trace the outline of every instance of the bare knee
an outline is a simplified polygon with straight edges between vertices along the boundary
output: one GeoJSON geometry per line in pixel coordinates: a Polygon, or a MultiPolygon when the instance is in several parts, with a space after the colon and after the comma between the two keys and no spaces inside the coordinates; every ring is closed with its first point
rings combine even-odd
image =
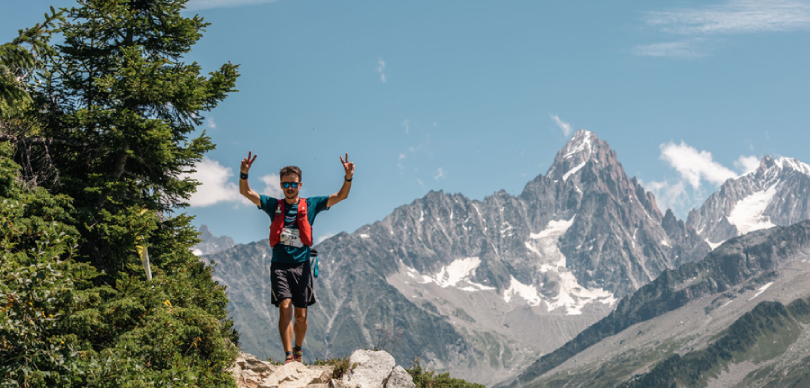
{"type": "Polygon", "coordinates": [[[291,319],[293,314],[293,309],[291,305],[291,300],[289,299],[283,299],[285,300],[280,301],[278,306],[281,318],[284,319],[291,319]]]}
{"type": "Polygon", "coordinates": [[[307,322],[307,309],[305,308],[295,308],[295,312],[294,312],[296,324],[303,324],[307,322]]]}

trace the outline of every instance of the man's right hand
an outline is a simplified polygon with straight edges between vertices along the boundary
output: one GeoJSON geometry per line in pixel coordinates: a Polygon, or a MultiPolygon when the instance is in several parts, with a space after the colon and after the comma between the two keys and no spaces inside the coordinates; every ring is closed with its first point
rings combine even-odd
{"type": "Polygon", "coordinates": [[[252,151],[249,151],[249,153],[248,157],[243,159],[241,163],[241,172],[246,174],[248,173],[250,168],[255,160],[257,156],[258,155],[252,155],[252,151]]]}

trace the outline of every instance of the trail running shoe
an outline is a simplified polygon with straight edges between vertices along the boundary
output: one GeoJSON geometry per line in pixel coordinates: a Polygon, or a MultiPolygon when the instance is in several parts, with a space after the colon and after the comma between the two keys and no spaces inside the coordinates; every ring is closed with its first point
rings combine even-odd
{"type": "Polygon", "coordinates": [[[287,364],[296,361],[294,357],[294,355],[290,355],[286,357],[284,364],[287,364]]]}
{"type": "Polygon", "coordinates": [[[293,357],[295,361],[299,362],[303,362],[302,359],[302,354],[303,356],[302,349],[299,347],[294,347],[293,350],[293,357]]]}

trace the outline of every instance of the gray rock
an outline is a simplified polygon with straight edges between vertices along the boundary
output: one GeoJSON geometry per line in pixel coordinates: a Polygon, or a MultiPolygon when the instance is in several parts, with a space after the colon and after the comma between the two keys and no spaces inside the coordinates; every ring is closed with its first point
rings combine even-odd
{"type": "Polygon", "coordinates": [[[415,388],[415,384],[412,378],[408,372],[401,366],[396,366],[391,373],[385,386],[385,388],[415,388]]]}
{"type": "Polygon", "coordinates": [[[351,355],[350,360],[350,364],[356,364],[356,367],[344,375],[342,381],[345,387],[350,388],[383,388],[386,380],[387,380],[396,364],[394,357],[384,351],[358,350],[351,355]]]}

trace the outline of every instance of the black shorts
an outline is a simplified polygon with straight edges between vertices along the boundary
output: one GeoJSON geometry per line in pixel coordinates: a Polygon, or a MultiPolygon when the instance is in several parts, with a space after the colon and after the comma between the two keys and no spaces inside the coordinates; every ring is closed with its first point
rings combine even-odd
{"type": "Polygon", "coordinates": [[[287,299],[292,299],[293,306],[300,308],[305,308],[316,303],[315,295],[313,287],[313,278],[310,263],[308,261],[301,263],[282,263],[272,262],[270,267],[271,273],[271,302],[277,307],[282,300],[287,299]]]}

